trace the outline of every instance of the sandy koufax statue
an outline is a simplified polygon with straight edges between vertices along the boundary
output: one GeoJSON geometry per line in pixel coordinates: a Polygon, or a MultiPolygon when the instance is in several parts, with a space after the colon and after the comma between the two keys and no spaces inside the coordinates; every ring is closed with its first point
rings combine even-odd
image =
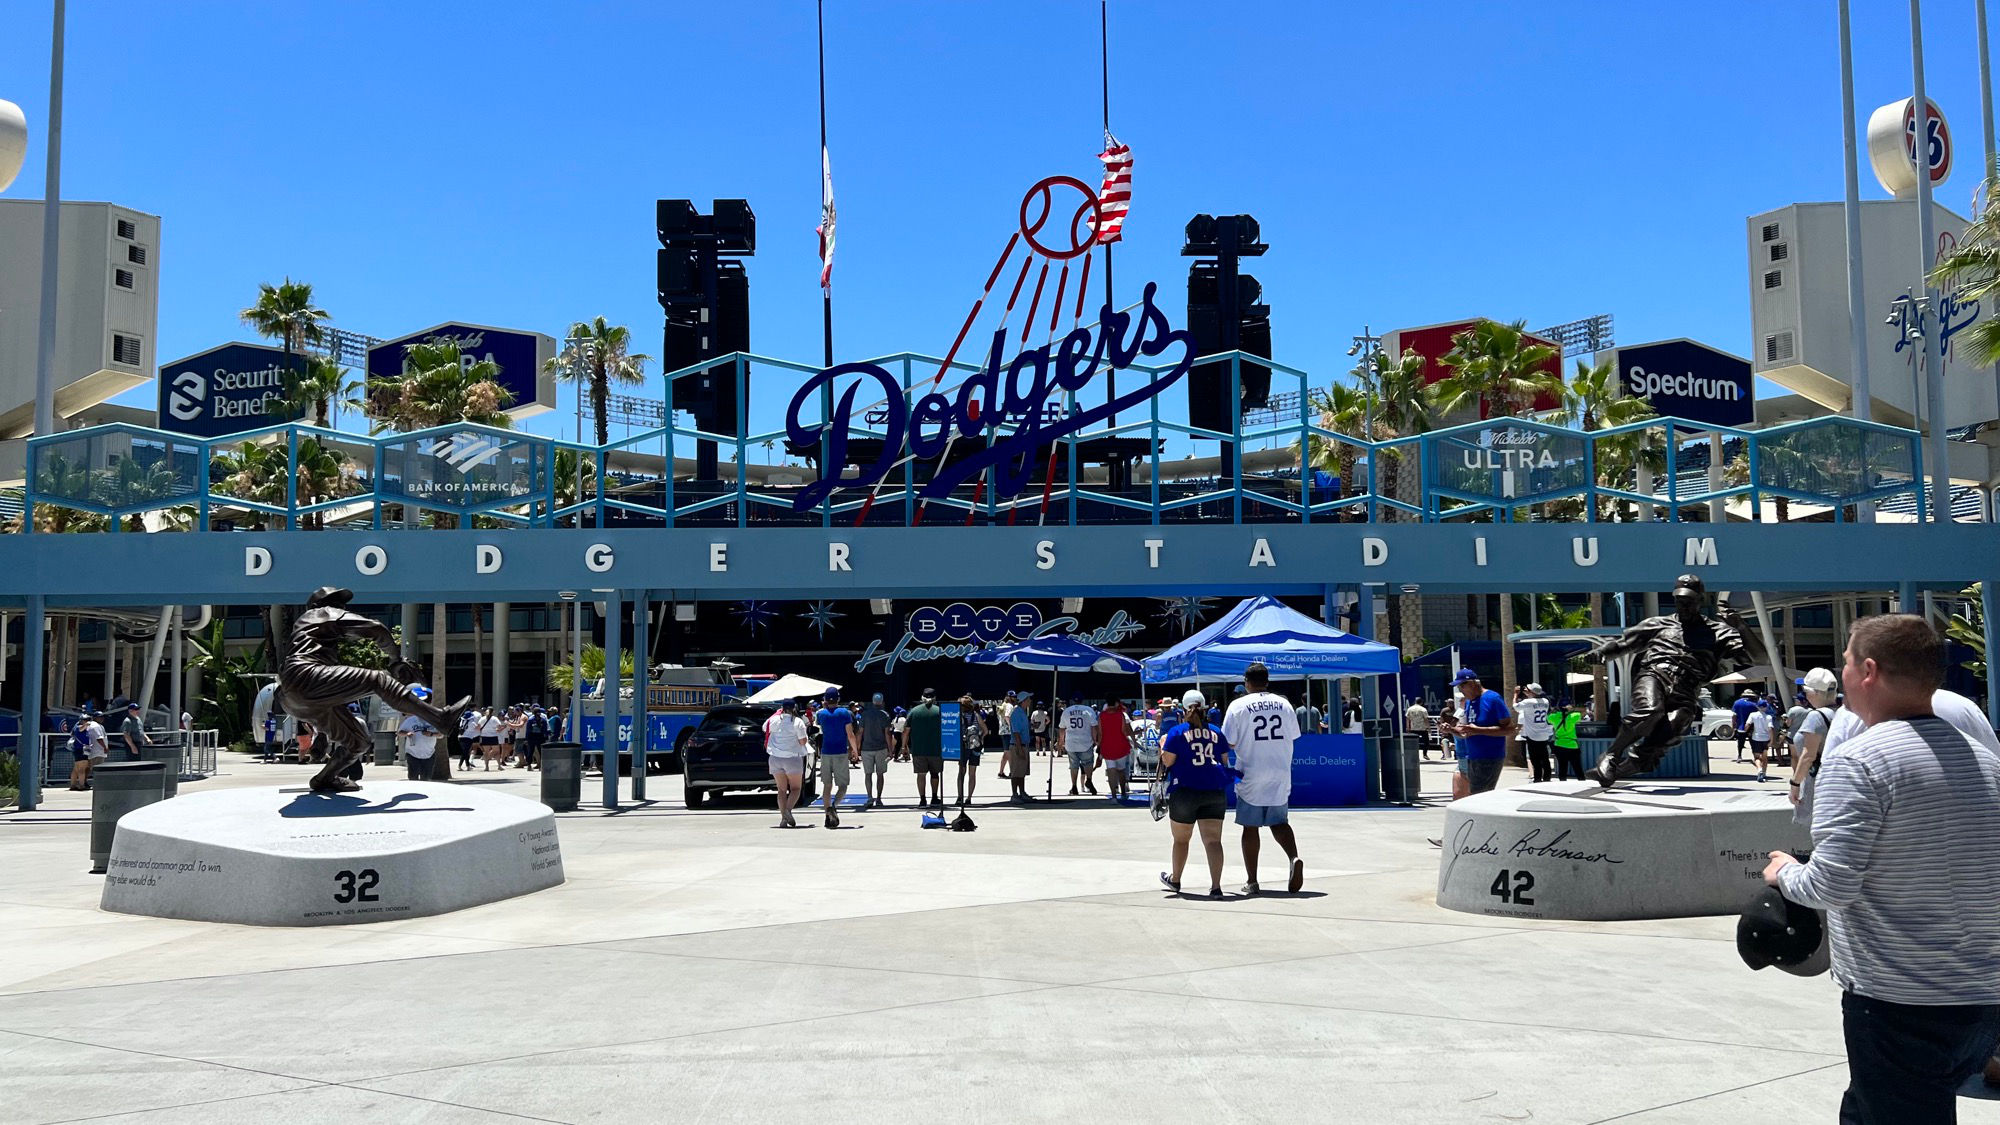
{"type": "Polygon", "coordinates": [[[1698,696],[1711,679],[1751,660],[1737,615],[1722,603],[1715,618],[1704,616],[1705,588],[1699,576],[1681,575],[1673,591],[1675,613],[1648,618],[1626,628],[1622,634],[1593,646],[1584,657],[1594,663],[1635,652],[1628,701],[1623,721],[1611,746],[1585,776],[1607,788],[1626,778],[1650,771],[1703,715],[1698,696]]]}
{"type": "Polygon", "coordinates": [[[327,740],[325,767],[310,780],[310,788],[318,792],[341,792],[360,787],[341,774],[372,749],[372,736],[347,705],[372,693],[403,714],[419,716],[439,730],[455,730],[458,716],[470,703],[470,696],[442,709],[413,693],[407,682],[416,680],[414,667],[397,660],[396,667],[403,675],[337,663],[339,642],[348,637],[371,639],[386,647],[394,643],[393,633],[383,624],[344,609],[353,596],[347,588],[321,587],[312,594],[293,627],[291,651],[279,673],[278,702],[288,714],[311,723],[327,740]]]}

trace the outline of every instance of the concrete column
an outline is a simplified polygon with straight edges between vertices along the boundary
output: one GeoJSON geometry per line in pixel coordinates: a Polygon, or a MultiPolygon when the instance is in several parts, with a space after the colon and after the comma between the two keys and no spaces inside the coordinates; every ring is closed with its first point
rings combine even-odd
{"type": "Polygon", "coordinates": [[[510,690],[511,622],[511,603],[497,602],[493,606],[494,613],[492,663],[492,699],[496,704],[505,705],[512,701],[510,690]]]}
{"type": "MultiPolygon", "coordinates": [[[[1364,734],[1364,768],[1367,787],[1366,794],[1369,801],[1381,801],[1384,797],[1381,774],[1380,747],[1379,741],[1364,734]]],[[[1364,639],[1374,640],[1375,595],[1371,586],[1358,584],[1356,588],[1357,604],[1356,633],[1364,639]]],[[[1358,682],[1363,712],[1364,732],[1373,729],[1369,724],[1380,717],[1379,693],[1375,684],[1367,677],[1358,682]]]]}
{"type": "MultiPolygon", "coordinates": [[[[117,682],[115,672],[117,664],[118,643],[116,639],[116,630],[112,622],[107,620],[102,623],[106,631],[103,682],[103,688],[99,701],[108,708],[117,693],[117,682]]],[[[78,618],[79,628],[82,619],[78,618]]]]}
{"type": "MultiPolygon", "coordinates": [[[[399,605],[400,640],[399,645],[399,656],[404,660],[415,662],[418,656],[417,624],[419,612],[417,603],[404,602],[399,605]]],[[[442,692],[444,687],[439,684],[435,690],[442,692]]]]}
{"type": "Polygon", "coordinates": [[[1792,667],[1800,667],[1797,655],[1795,622],[1797,610],[1797,604],[1786,606],[1784,613],[1784,621],[1782,633],[1783,658],[1786,665],[1792,667]]]}
{"type": "Polygon", "coordinates": [[[641,589],[635,601],[634,628],[632,645],[635,656],[635,687],[632,711],[634,756],[631,792],[636,802],[646,800],[646,753],[649,748],[649,734],[647,697],[648,691],[651,622],[651,606],[649,593],[641,589]]]}
{"type": "Polygon", "coordinates": [[[1995,661],[2000,658],[2000,582],[1988,577],[1981,585],[1981,597],[1987,658],[1987,711],[1990,723],[2000,726],[2000,674],[1996,674],[1995,661]]]}
{"type": "Polygon", "coordinates": [[[618,752],[618,731],[620,715],[622,645],[621,626],[623,613],[622,592],[609,590],[604,595],[606,609],[605,630],[605,677],[603,715],[603,804],[606,809],[615,811],[619,806],[620,758],[618,752]]]}
{"type": "Polygon", "coordinates": [[[23,667],[22,722],[19,746],[19,781],[17,807],[21,812],[32,811],[38,806],[42,781],[41,776],[40,730],[43,711],[42,699],[46,653],[44,600],[42,596],[32,594],[26,597],[22,651],[23,667]]]}

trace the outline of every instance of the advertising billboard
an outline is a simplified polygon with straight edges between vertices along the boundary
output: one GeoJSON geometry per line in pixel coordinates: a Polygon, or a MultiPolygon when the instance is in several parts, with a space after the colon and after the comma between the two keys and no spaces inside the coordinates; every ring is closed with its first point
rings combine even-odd
{"type": "Polygon", "coordinates": [[[556,354],[555,340],[547,335],[450,321],[379,345],[367,351],[367,378],[396,378],[403,374],[405,353],[413,345],[451,340],[457,343],[465,362],[490,361],[500,369],[496,381],[513,395],[507,413],[519,419],[552,410],[555,404],[555,377],[543,371],[544,364],[556,354]]]}
{"type": "MultiPolygon", "coordinates": [[[[1383,347],[1386,354],[1396,357],[1411,350],[1424,357],[1424,380],[1426,384],[1433,384],[1449,376],[1452,370],[1440,360],[1454,349],[1454,336],[1472,329],[1487,318],[1473,318],[1434,325],[1396,330],[1383,336],[1383,347]]],[[[1540,368],[1560,380],[1563,376],[1563,357],[1561,345],[1553,341],[1524,332],[1524,342],[1544,345],[1555,348],[1555,355],[1540,368]]],[[[1535,400],[1534,409],[1543,411],[1556,409],[1560,405],[1556,396],[1546,395],[1535,400]]]]}
{"type": "Polygon", "coordinates": [[[1754,381],[1749,361],[1692,340],[1678,339],[1617,348],[1610,353],[1626,396],[1647,400],[1657,414],[1729,426],[1743,426],[1755,421],[1754,381]]]}
{"type": "MultiPolygon", "coordinates": [[[[159,366],[158,379],[158,428],[197,437],[217,437],[297,420],[302,411],[285,409],[285,357],[281,348],[233,342],[159,366]]],[[[295,354],[291,359],[292,370],[302,370],[306,358],[295,354]]]]}

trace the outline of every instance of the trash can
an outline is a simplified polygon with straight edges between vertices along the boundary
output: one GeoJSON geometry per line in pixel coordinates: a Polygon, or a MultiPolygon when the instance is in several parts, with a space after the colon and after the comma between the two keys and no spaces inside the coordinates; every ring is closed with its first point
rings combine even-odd
{"type": "Polygon", "coordinates": [[[379,766],[393,766],[397,764],[398,758],[397,735],[395,731],[383,731],[377,730],[371,732],[373,747],[373,764],[379,766]]]}
{"type": "Polygon", "coordinates": [[[540,748],[541,801],[553,811],[573,811],[577,809],[581,794],[583,746],[575,742],[547,742],[540,748]]]}
{"type": "Polygon", "coordinates": [[[98,764],[92,771],[91,874],[105,874],[112,847],[117,822],[125,813],[165,799],[166,763],[161,760],[144,760],[136,762],[98,764]]]}
{"type": "Polygon", "coordinates": [[[164,796],[170,799],[177,795],[178,785],[184,767],[185,745],[185,734],[180,732],[149,734],[150,743],[139,748],[140,760],[162,763],[165,790],[164,796]]]}
{"type": "Polygon", "coordinates": [[[1420,765],[1423,735],[1405,734],[1399,738],[1385,743],[1386,752],[1383,763],[1383,780],[1386,800],[1393,803],[1413,804],[1419,799],[1421,791],[1421,778],[1420,765]]]}

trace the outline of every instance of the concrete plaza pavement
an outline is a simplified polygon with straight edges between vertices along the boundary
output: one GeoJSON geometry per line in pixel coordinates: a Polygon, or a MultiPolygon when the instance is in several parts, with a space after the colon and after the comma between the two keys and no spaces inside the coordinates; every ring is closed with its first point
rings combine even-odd
{"type": "MultiPolygon", "coordinates": [[[[689,812],[675,776],[650,778],[652,803],[559,815],[568,883],[534,895],[433,918],[294,931],[104,914],[88,864],[87,795],[52,789],[44,811],[0,817],[0,1121],[202,1122],[1032,1121],[1623,1122],[1657,1125],[1833,1120],[1846,1077],[1835,985],[1741,966],[1729,917],[1617,923],[1540,922],[1452,913],[1433,905],[1443,804],[1294,813],[1309,872],[1305,891],[1215,902],[1173,899],[1157,887],[1169,839],[1141,808],[1058,794],[1054,807],[1009,808],[989,762],[971,834],[920,830],[908,766],[892,771],[889,810],[845,812],[842,830],[777,831],[769,797],[734,797],[689,812]]],[[[182,790],[301,783],[307,769],[224,756],[220,775],[182,790]]],[[[511,770],[460,777],[532,798],[538,775],[511,770]]],[[[1755,784],[1720,742],[1716,784],[1755,784]]],[[[2000,1103],[1965,1098],[1962,1121],[2000,1121],[2000,1103]]],[[[1266,841],[1265,884],[1282,886],[1281,853],[1266,841]]],[[[1449,765],[1430,764],[1426,791],[1447,793],[1449,765]]],[[[1233,826],[1225,886],[1243,882],[1233,826]]]]}

